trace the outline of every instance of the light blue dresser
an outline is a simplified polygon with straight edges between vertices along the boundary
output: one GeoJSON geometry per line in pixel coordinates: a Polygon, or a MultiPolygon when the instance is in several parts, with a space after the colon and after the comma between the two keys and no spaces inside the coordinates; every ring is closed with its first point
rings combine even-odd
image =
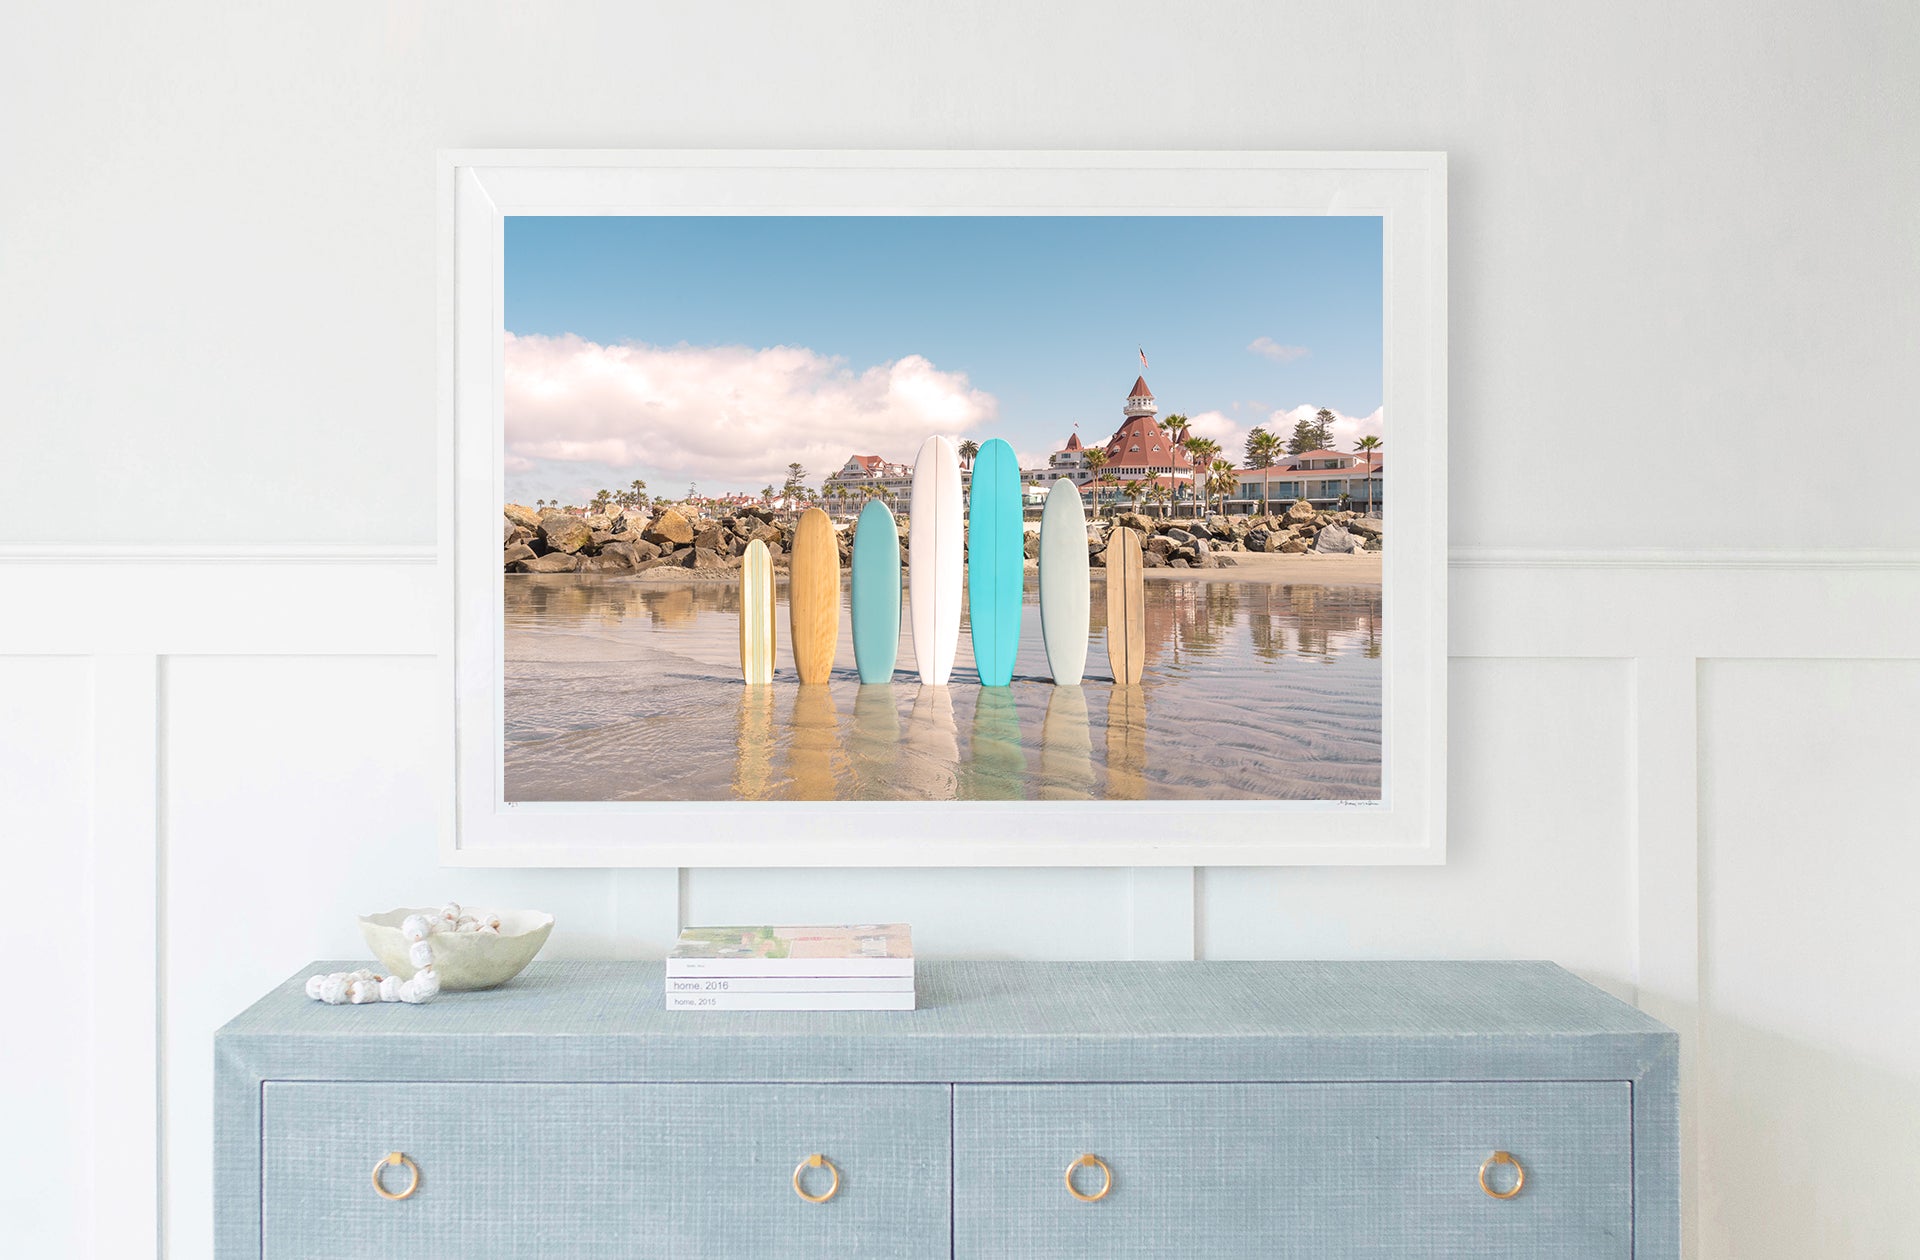
{"type": "Polygon", "coordinates": [[[326,1007],[303,997],[304,976],[354,965],[321,962],[266,997],[216,1035],[218,1260],[396,1260],[418,1256],[561,1260],[793,1257],[1407,1257],[1485,1260],[1674,1260],[1679,1256],[1677,1038],[1661,1024],[1546,963],[920,963],[918,1012],[841,1014],[664,1013],[658,963],[547,963],[493,993],[447,994],[425,1006],[326,1007]]]}

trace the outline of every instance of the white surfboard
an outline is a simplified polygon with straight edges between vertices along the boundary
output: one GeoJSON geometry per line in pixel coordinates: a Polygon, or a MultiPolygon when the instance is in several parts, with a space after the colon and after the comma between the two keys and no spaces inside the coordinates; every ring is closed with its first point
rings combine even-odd
{"type": "Polygon", "coordinates": [[[1039,547],[1040,609],[1044,644],[1051,673],[1057,685],[1074,686],[1081,684],[1088,651],[1090,631],[1090,571],[1086,519],[1079,490],[1070,479],[1060,478],[1049,489],[1042,516],[1039,547]]]}
{"type": "Polygon", "coordinates": [[[959,641],[964,565],[963,497],[956,447],[947,438],[935,436],[925,440],[916,458],[910,507],[908,581],[911,626],[917,667],[923,684],[946,685],[953,668],[959,641]]]}

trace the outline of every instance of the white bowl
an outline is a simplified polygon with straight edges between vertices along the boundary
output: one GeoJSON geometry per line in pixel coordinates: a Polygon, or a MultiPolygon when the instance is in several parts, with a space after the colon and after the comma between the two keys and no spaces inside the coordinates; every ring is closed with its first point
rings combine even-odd
{"type": "MultiPolygon", "coordinates": [[[[442,990],[459,991],[491,988],[513,978],[541,951],[555,923],[553,915],[538,911],[467,908],[464,912],[483,920],[495,914],[500,918],[499,934],[436,932],[427,937],[442,990]]],[[[359,923],[368,946],[387,971],[403,980],[411,979],[416,969],[408,959],[409,944],[399,929],[409,915],[420,914],[437,919],[439,908],[399,908],[379,914],[360,916],[359,923]]]]}

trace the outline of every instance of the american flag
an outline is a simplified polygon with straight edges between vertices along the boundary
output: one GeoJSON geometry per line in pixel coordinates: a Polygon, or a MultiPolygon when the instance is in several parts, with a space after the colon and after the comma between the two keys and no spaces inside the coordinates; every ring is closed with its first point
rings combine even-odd
{"type": "Polygon", "coordinates": [[[1148,360],[1143,348],[1139,348],[1138,352],[1142,369],[1145,370],[1148,368],[1148,360]]]}

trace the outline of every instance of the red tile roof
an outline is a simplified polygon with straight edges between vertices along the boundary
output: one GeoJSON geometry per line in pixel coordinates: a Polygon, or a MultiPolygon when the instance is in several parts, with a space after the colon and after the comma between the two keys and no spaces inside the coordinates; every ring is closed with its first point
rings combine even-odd
{"type": "Polygon", "coordinates": [[[1153,396],[1145,381],[1143,375],[1136,379],[1135,384],[1128,398],[1140,397],[1152,398],[1153,396]]]}
{"type": "Polygon", "coordinates": [[[1068,451],[1077,451],[1083,449],[1077,431],[1070,436],[1069,440],[1064,449],[1068,451]]]}
{"type": "Polygon", "coordinates": [[[1136,417],[1127,420],[1107,443],[1107,470],[1112,471],[1128,466],[1168,468],[1171,450],[1171,464],[1174,469],[1189,469],[1191,465],[1185,450],[1171,441],[1150,418],[1136,417]],[[1141,447],[1138,451],[1129,450],[1134,445],[1141,447]]]}

